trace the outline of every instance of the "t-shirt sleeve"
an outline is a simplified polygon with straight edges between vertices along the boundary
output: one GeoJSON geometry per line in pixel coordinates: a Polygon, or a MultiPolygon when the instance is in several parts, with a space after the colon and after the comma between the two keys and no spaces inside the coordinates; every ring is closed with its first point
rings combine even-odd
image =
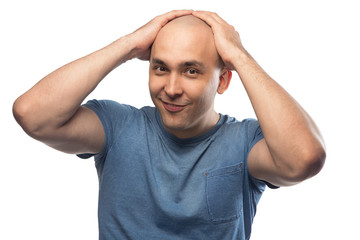
{"type": "MultiPolygon", "coordinates": [[[[105,158],[107,152],[111,147],[113,143],[115,138],[119,135],[124,127],[131,116],[131,112],[133,112],[133,107],[115,102],[116,101],[104,100],[91,100],[82,106],[87,107],[96,113],[100,120],[104,129],[105,137],[105,143],[103,148],[101,152],[97,154],[91,154],[85,153],[76,155],[79,157],[85,159],[95,156],[97,161],[105,158]]],[[[88,130],[91,131],[91,129],[88,130]]]]}
{"type": "Polygon", "coordinates": [[[264,138],[261,128],[257,120],[253,119],[248,119],[246,120],[247,124],[247,133],[249,141],[248,145],[249,153],[255,144],[264,138]]]}
{"type": "MultiPolygon", "coordinates": [[[[246,119],[245,121],[247,125],[247,129],[248,143],[248,155],[253,147],[261,140],[265,137],[264,136],[259,123],[257,120],[253,119],[246,119]]],[[[266,184],[269,188],[274,189],[279,188],[265,181],[260,180],[253,177],[250,173],[250,172],[248,173],[249,177],[254,184],[261,188],[261,185],[266,184]]]]}

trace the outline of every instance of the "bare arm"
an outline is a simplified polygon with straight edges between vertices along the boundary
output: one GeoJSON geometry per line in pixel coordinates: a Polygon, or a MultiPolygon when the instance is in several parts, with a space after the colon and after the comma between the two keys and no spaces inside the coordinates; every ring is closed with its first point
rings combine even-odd
{"type": "Polygon", "coordinates": [[[239,35],[232,26],[228,24],[215,13],[203,12],[194,12],[193,14],[207,22],[212,28],[214,34],[216,47],[227,68],[237,72],[246,90],[256,114],[263,132],[265,138],[257,143],[251,151],[248,160],[248,164],[249,170],[254,177],[267,181],[278,186],[282,186],[293,185],[317,174],[323,166],[325,158],[325,147],[320,132],[311,118],[299,104],[277,83],[265,72],[247,52],[242,45],[239,35]]]}
{"type": "Polygon", "coordinates": [[[249,55],[245,53],[238,62],[234,64],[250,99],[262,129],[265,138],[255,145],[250,154],[248,163],[251,173],[256,177],[270,182],[276,185],[281,186],[293,185],[317,174],[322,167],[325,159],[325,149],[322,137],[317,127],[311,118],[301,106],[278,84],[269,76],[264,72],[261,68],[249,55]]]}
{"type": "Polygon", "coordinates": [[[104,48],[68,64],[56,70],[41,80],[32,88],[16,100],[13,106],[13,112],[17,121],[29,135],[56,149],[70,153],[97,153],[102,149],[104,142],[104,132],[100,122],[95,113],[84,107],[80,107],[83,100],[91,93],[107,74],[121,64],[135,57],[144,60],[149,59],[149,48],[154,40],[159,30],[170,20],[178,16],[189,14],[192,12],[184,10],[182,11],[173,11],[157,17],[133,33],[119,39],[104,48]]]}
{"type": "Polygon", "coordinates": [[[119,64],[130,58],[129,54],[126,49],[130,47],[126,38],[122,38],[112,44],[98,51],[79,59],[64,66],[51,73],[45,77],[26,93],[18,98],[14,104],[14,115],[19,123],[29,135],[59,150],[71,153],[79,151],[86,151],[95,152],[101,150],[104,139],[104,135],[99,121],[91,111],[80,106],[82,102],[95,88],[106,75],[119,64]],[[73,145],[81,139],[80,147],[73,145]]]}

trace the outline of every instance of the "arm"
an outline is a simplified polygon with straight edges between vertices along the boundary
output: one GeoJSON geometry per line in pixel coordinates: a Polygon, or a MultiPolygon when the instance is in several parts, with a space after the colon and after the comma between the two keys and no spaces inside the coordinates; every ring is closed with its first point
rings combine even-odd
{"type": "Polygon", "coordinates": [[[34,138],[41,141],[54,148],[69,153],[96,153],[101,151],[105,140],[104,131],[100,122],[95,113],[85,107],[81,107],[81,103],[96,87],[107,74],[121,64],[135,57],[144,60],[149,59],[149,49],[155,38],[158,32],[167,22],[176,17],[192,13],[184,9],[183,11],[173,11],[157,17],[136,31],[117,40],[104,48],[68,64],[51,73],[40,81],[32,88],[16,100],[13,106],[13,110],[14,116],[18,122],[27,133],[34,138]]]}
{"type": "Polygon", "coordinates": [[[265,72],[247,52],[242,45],[239,35],[232,26],[228,24],[215,13],[203,12],[194,12],[193,14],[207,22],[212,28],[217,49],[226,66],[230,70],[235,70],[238,74],[246,90],[256,114],[264,135],[264,139],[258,142],[251,151],[248,158],[248,164],[249,170],[253,176],[259,179],[267,181],[278,186],[286,186],[295,184],[315,175],[321,170],[325,160],[325,147],[320,132],[311,118],[299,104],[277,83],[265,72]]]}

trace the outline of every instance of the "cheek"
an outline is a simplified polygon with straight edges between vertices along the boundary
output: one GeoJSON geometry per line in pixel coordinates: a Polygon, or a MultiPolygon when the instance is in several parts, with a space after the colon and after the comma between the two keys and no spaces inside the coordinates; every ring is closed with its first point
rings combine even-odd
{"type": "Polygon", "coordinates": [[[209,79],[209,80],[204,88],[203,93],[204,91],[204,96],[205,98],[209,98],[214,99],[216,95],[218,86],[218,81],[216,77],[215,76],[209,79]]]}
{"type": "Polygon", "coordinates": [[[197,88],[192,88],[190,92],[189,90],[189,96],[193,98],[193,99],[197,99],[199,109],[200,108],[208,109],[211,105],[212,106],[216,93],[217,87],[216,89],[216,84],[211,82],[212,83],[208,83],[201,86],[197,86],[197,88]]]}
{"type": "Polygon", "coordinates": [[[159,80],[154,77],[151,77],[150,75],[149,80],[149,84],[148,82],[149,88],[149,90],[152,97],[157,95],[161,90],[162,89],[161,82],[162,81],[157,81],[159,80]]]}

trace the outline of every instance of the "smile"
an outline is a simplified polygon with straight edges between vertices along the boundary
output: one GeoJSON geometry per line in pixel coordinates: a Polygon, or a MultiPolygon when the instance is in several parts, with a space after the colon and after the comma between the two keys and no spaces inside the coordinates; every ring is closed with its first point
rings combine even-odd
{"type": "Polygon", "coordinates": [[[162,102],[163,105],[166,110],[172,113],[174,113],[182,111],[186,106],[187,105],[177,105],[164,102],[162,102]]]}

